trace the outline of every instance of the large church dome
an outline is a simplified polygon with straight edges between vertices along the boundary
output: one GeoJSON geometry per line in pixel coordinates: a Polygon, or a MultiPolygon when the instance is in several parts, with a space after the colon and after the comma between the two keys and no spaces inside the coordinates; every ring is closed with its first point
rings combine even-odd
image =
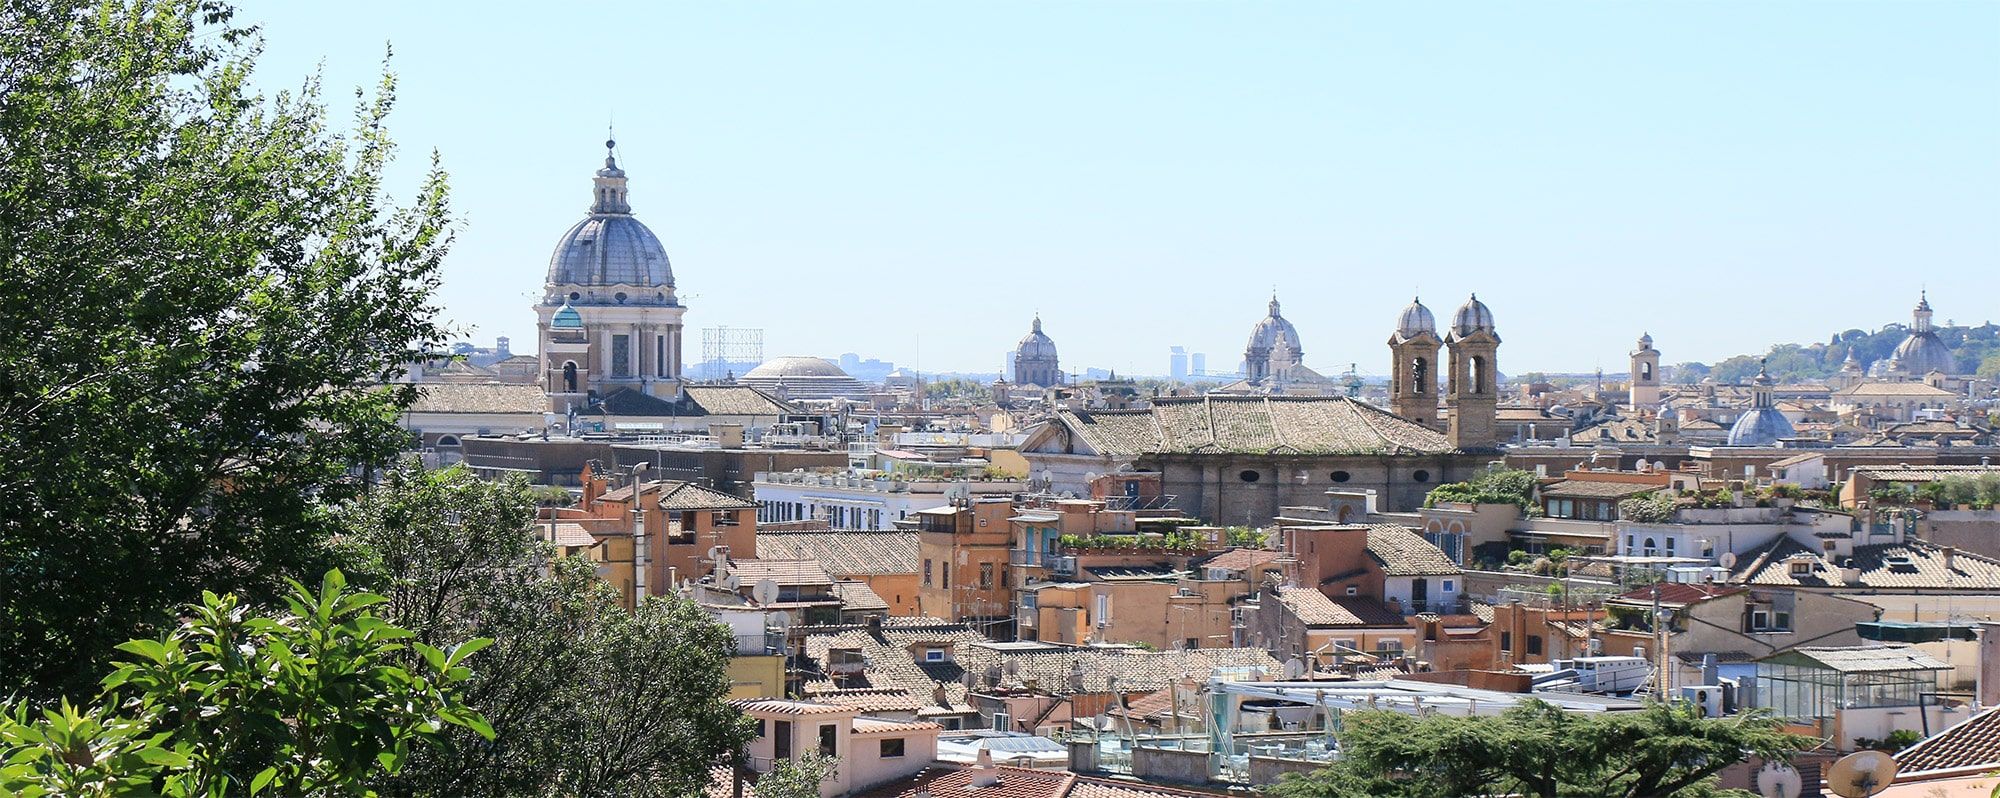
{"type": "Polygon", "coordinates": [[[594,197],[589,216],[572,226],[560,239],[550,259],[547,283],[552,294],[578,293],[577,300],[588,301],[589,288],[640,288],[626,297],[624,292],[593,297],[601,301],[670,302],[675,281],[665,249],[655,234],[632,215],[628,199],[625,173],[608,153],[604,168],[596,172],[594,197]]]}
{"type": "Polygon", "coordinates": [[[1431,311],[1421,303],[1419,299],[1413,299],[1412,303],[1404,309],[1399,317],[1397,325],[1397,334],[1406,339],[1428,333],[1434,335],[1436,331],[1435,319],[1431,311]]]}
{"type": "Polygon", "coordinates": [[[1303,351],[1299,336],[1293,324],[1281,316],[1278,299],[1274,296],[1269,303],[1267,316],[1262,319],[1254,326],[1247,348],[1251,352],[1266,353],[1274,349],[1280,340],[1286,341],[1293,353],[1302,355],[1303,351]]]}
{"type": "Polygon", "coordinates": [[[1018,342],[1016,353],[1017,360],[1057,359],[1057,351],[1053,340],[1043,332],[1041,320],[1037,316],[1032,323],[1031,331],[1018,342]]]}
{"type": "Polygon", "coordinates": [[[1489,308],[1474,295],[1455,312],[1451,332],[1460,337],[1466,337],[1478,332],[1495,333],[1495,323],[1493,315],[1489,308]]]}

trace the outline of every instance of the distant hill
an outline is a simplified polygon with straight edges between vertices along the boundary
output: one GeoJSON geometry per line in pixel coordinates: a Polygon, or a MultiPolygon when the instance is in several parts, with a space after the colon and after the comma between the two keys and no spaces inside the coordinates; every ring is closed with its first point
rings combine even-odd
{"type": "MultiPolygon", "coordinates": [[[[1849,352],[1853,352],[1865,370],[1871,368],[1876,362],[1890,357],[1895,349],[1908,335],[1908,325],[1898,323],[1885,326],[1873,332],[1860,329],[1851,329],[1831,335],[1827,342],[1808,344],[1776,344],[1763,354],[1734,356],[1713,365],[1693,362],[1674,365],[1664,376],[1673,383],[1691,384],[1711,375],[1720,383],[1745,382],[1758,372],[1761,360],[1768,358],[1768,367],[1772,376],[1782,382],[1820,380],[1838,373],[1849,352]]],[[[1961,373],[1977,373],[1990,378],[2000,378],[2000,325],[1989,322],[1978,326],[1938,326],[1934,328],[1942,340],[1951,347],[1961,373]]]]}

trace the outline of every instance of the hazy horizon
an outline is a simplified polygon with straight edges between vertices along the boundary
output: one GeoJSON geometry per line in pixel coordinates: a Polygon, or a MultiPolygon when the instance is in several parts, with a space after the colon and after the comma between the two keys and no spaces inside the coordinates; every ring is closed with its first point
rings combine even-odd
{"type": "Polygon", "coordinates": [[[1324,373],[1385,371],[1386,338],[1399,310],[1417,293],[1442,322],[1474,291],[1496,314],[1504,373],[1622,371],[1634,338],[1650,331],[1668,363],[1718,360],[1785,342],[1809,344],[1841,329],[1904,322],[1924,285],[1941,322],[1984,323],[2000,280],[2000,50],[1990,46],[2000,3],[1529,4],[1437,6],[1259,3],[810,4],[602,4],[554,15],[547,6],[463,8],[370,2],[336,5],[249,3],[239,19],[264,25],[268,43],[257,80],[270,91],[294,86],[320,63],[338,120],[353,86],[373,85],[385,43],[393,43],[402,101],[391,122],[406,196],[432,147],[441,151],[465,222],[439,298],[481,346],[502,334],[532,352],[535,302],[555,239],[583,215],[611,117],[637,213],[666,243],[687,313],[689,361],[708,326],[763,328],[766,355],[857,353],[931,371],[993,372],[1038,311],[1069,369],[1165,374],[1169,345],[1206,353],[1211,370],[1232,369],[1274,286],[1303,339],[1306,363],[1324,373]]]}

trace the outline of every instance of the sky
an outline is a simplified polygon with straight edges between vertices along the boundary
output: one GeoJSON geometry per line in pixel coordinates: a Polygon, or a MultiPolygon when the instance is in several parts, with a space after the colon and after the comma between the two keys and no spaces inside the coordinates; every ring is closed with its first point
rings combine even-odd
{"type": "Polygon", "coordinates": [[[585,213],[611,121],[636,214],[665,242],[687,316],[688,360],[697,360],[702,327],[762,328],[766,355],[859,353],[933,371],[995,371],[1038,311],[1069,369],[1165,374],[1170,345],[1207,353],[1211,369],[1233,367],[1274,289],[1302,338],[1306,363],[1324,373],[1387,371],[1386,340],[1402,307],[1419,294],[1443,323],[1475,291],[1496,315],[1503,371],[1622,371],[1635,338],[1650,331],[1667,362],[1705,361],[1907,320],[1920,288],[1928,287],[1940,322],[2000,319],[2000,2],[1379,2],[888,2],[302,3],[267,0],[242,7],[267,37],[257,81],[274,92],[321,72],[338,122],[347,121],[352,88],[374,85],[389,45],[401,103],[389,122],[403,155],[393,176],[408,198],[432,149],[441,153],[463,223],[440,289],[445,315],[481,345],[502,334],[533,350],[534,313],[553,243],[585,213]]]}

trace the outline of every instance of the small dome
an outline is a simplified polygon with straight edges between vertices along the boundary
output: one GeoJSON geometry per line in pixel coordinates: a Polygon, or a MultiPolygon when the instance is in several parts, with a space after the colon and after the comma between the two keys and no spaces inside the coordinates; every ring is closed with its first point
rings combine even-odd
{"type": "Polygon", "coordinates": [[[1649,333],[1642,333],[1642,335],[1638,340],[1638,348],[1643,350],[1652,348],[1654,340],[1649,333]]]}
{"type": "Polygon", "coordinates": [[[1456,312],[1452,326],[1453,332],[1460,337],[1468,336],[1476,332],[1495,333],[1494,318],[1489,308],[1477,298],[1475,293],[1456,312]]]}
{"type": "Polygon", "coordinates": [[[1906,375],[1920,377],[1934,371],[1951,374],[1956,372],[1955,358],[1949,347],[1934,332],[1926,331],[1909,335],[1894,351],[1893,357],[1898,372],[1906,375]]]}
{"type": "Polygon", "coordinates": [[[800,356],[787,356],[768,360],[742,376],[744,380],[752,380],[805,377],[824,377],[845,378],[850,376],[835,364],[823,358],[800,356]]]}
{"type": "Polygon", "coordinates": [[[1778,410],[1767,406],[1750,410],[1736,421],[1729,431],[1727,442],[1729,446],[1771,446],[1783,439],[1793,437],[1796,433],[1790,421],[1778,410]]]}
{"type": "Polygon", "coordinates": [[[566,301],[552,316],[549,324],[551,328],[560,329],[579,329],[583,327],[582,315],[566,301]]]}
{"type": "Polygon", "coordinates": [[[1404,338],[1412,338],[1425,333],[1435,334],[1436,330],[1435,318],[1430,310],[1420,303],[1419,299],[1413,298],[1412,303],[1402,311],[1398,321],[1397,334],[1404,338]]]}

